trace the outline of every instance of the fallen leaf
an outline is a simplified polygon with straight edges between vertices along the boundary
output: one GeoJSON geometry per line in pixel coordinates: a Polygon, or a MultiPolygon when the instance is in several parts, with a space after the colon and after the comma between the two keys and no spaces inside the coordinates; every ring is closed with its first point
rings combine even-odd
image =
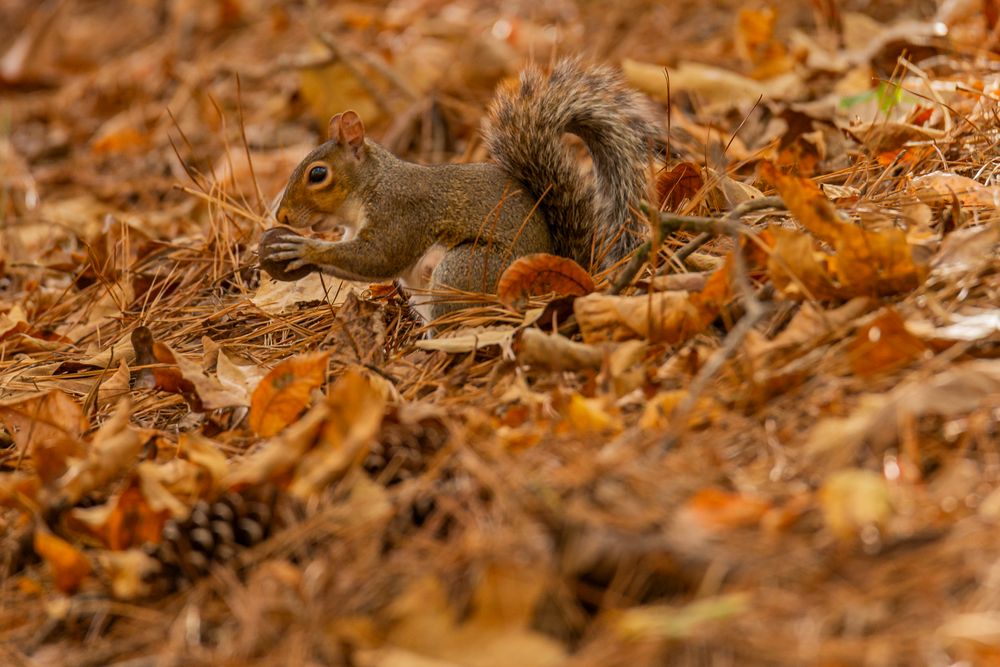
{"type": "Polygon", "coordinates": [[[131,402],[126,398],[120,401],[111,418],[106,421],[95,434],[85,456],[73,461],[58,481],[57,489],[71,506],[92,491],[106,484],[114,477],[135,463],[144,442],[140,432],[130,425],[131,402]]]}
{"type": "Polygon", "coordinates": [[[758,524],[767,511],[772,508],[772,504],[765,499],[749,494],[729,492],[714,488],[706,488],[697,492],[686,501],[679,511],[685,515],[685,524],[697,523],[699,527],[714,530],[734,528],[758,524]]]}
{"type": "Polygon", "coordinates": [[[613,432],[618,431],[622,428],[620,417],[606,405],[603,398],[586,398],[577,393],[572,393],[563,412],[564,422],[571,432],[580,434],[613,432]]]}
{"type": "Polygon", "coordinates": [[[267,314],[278,315],[298,308],[299,304],[320,303],[328,301],[334,306],[341,306],[350,294],[360,294],[366,284],[342,280],[314,272],[294,281],[283,281],[275,280],[265,273],[261,274],[259,287],[250,300],[252,304],[267,314]]]}
{"type": "Polygon", "coordinates": [[[808,179],[780,173],[773,164],[765,162],[760,165],[763,177],[775,184],[783,200],[802,225],[822,241],[835,248],[832,255],[819,250],[808,240],[798,237],[795,231],[773,226],[767,231],[778,241],[773,248],[768,270],[776,286],[790,296],[816,299],[845,298],[868,295],[889,295],[911,290],[922,283],[928,272],[928,260],[908,243],[905,232],[894,228],[878,231],[870,231],[842,221],[833,205],[814,182],[808,179]]]}
{"type": "Polygon", "coordinates": [[[859,403],[847,417],[829,417],[818,422],[807,437],[805,449],[815,463],[824,458],[830,466],[842,465],[851,460],[860,445],[867,442],[879,453],[898,442],[900,425],[914,418],[933,415],[949,418],[971,412],[1000,392],[1000,360],[990,359],[972,361],[954,365],[930,377],[915,377],[900,384],[886,394],[881,393],[861,395],[859,403]]]}
{"type": "Polygon", "coordinates": [[[656,184],[657,200],[661,207],[670,210],[677,210],[684,200],[691,200],[704,185],[704,179],[698,166],[689,162],[681,162],[669,170],[661,172],[657,177],[656,184]]]}
{"type": "Polygon", "coordinates": [[[610,622],[615,631],[625,641],[639,641],[651,639],[667,639],[682,640],[690,637],[706,625],[738,616],[750,610],[750,600],[748,595],[743,592],[699,599],[683,606],[651,605],[634,607],[611,615],[610,622]]]}
{"type": "Polygon", "coordinates": [[[949,172],[937,171],[913,178],[911,185],[917,197],[924,203],[931,206],[949,206],[956,199],[962,206],[991,209],[1000,208],[1000,186],[986,186],[970,178],[949,172]]]}
{"type": "Polygon", "coordinates": [[[530,297],[549,294],[566,295],[585,295],[594,291],[595,285],[592,277],[581,267],[571,259],[543,253],[537,253],[518,258],[502,273],[497,286],[497,295],[501,303],[513,307],[520,308],[524,306],[530,297]]]}
{"type": "Polygon", "coordinates": [[[437,580],[428,576],[417,579],[392,603],[389,612],[391,627],[387,635],[388,644],[437,661],[467,667],[547,667],[564,664],[566,652],[561,643],[528,627],[540,593],[546,582],[536,568],[493,568],[489,569],[475,591],[472,613],[466,620],[459,622],[456,612],[451,609],[444,591],[437,580]]]}
{"type": "Polygon", "coordinates": [[[507,349],[511,347],[517,329],[507,326],[479,328],[472,331],[460,329],[445,335],[429,339],[415,341],[414,346],[419,349],[439,351],[451,354],[463,354],[488,347],[497,346],[507,349]]]}
{"type": "Polygon", "coordinates": [[[908,330],[905,322],[895,309],[887,307],[878,314],[875,319],[859,329],[849,345],[849,358],[853,372],[862,377],[872,377],[902,366],[922,357],[929,350],[923,341],[908,330]]]}
{"type": "Polygon", "coordinates": [[[295,470],[290,492],[304,499],[317,493],[326,485],[343,475],[351,466],[360,464],[363,460],[371,441],[378,432],[386,408],[388,388],[357,368],[351,368],[339,377],[331,387],[326,401],[330,407],[320,431],[316,445],[302,457],[295,470]]]}
{"type": "Polygon", "coordinates": [[[883,476],[871,471],[859,469],[846,469],[830,474],[819,491],[819,504],[828,527],[840,539],[855,539],[865,527],[883,528],[892,513],[892,508],[887,485],[883,476]]]}
{"type": "MultiPolygon", "coordinates": [[[[658,393],[646,402],[638,424],[643,428],[652,431],[661,431],[670,427],[674,411],[688,396],[687,390],[678,389],[658,393]]],[[[722,406],[709,396],[702,396],[697,399],[687,418],[687,427],[693,429],[702,428],[719,420],[724,414],[722,406]]]]}
{"type": "Polygon", "coordinates": [[[0,419],[6,427],[19,451],[29,453],[35,470],[42,481],[49,483],[64,473],[72,458],[83,456],[86,447],[80,438],[90,425],[79,403],[60,390],[52,390],[46,393],[11,399],[0,403],[0,419]]]}
{"type": "Polygon", "coordinates": [[[317,389],[325,382],[329,357],[329,352],[317,352],[294,356],[276,365],[261,381],[252,395],[248,421],[252,429],[259,435],[266,437],[276,434],[295,420],[311,403],[313,390],[317,389]]]}
{"type": "Polygon", "coordinates": [[[48,565],[51,569],[56,587],[63,593],[71,594],[76,591],[92,571],[92,566],[87,556],[68,542],[53,534],[47,528],[39,527],[34,534],[34,550],[48,565]]]}
{"type": "Polygon", "coordinates": [[[521,331],[515,340],[513,348],[519,364],[540,368],[559,370],[599,369],[605,358],[605,351],[601,348],[573,341],[557,333],[548,334],[538,329],[530,328],[521,331]]]}
{"type": "Polygon", "coordinates": [[[784,45],[775,39],[774,31],[777,14],[773,8],[766,7],[761,9],[741,8],[738,14],[736,36],[736,47],[739,55],[753,66],[752,76],[757,79],[764,79],[786,73],[794,66],[794,60],[790,58],[784,45]]]}

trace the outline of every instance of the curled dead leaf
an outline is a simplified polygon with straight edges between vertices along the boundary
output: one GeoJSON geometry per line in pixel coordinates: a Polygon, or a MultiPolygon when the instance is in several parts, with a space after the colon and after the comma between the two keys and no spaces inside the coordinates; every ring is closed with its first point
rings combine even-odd
{"type": "Polygon", "coordinates": [[[536,253],[519,258],[506,269],[500,278],[497,288],[498,297],[501,303],[513,307],[523,306],[530,297],[553,293],[561,295],[586,295],[594,291],[595,285],[592,277],[581,267],[571,259],[543,253],[536,253]]]}
{"type": "Polygon", "coordinates": [[[671,169],[662,172],[657,176],[656,183],[657,199],[661,207],[671,210],[677,210],[683,201],[692,199],[695,195],[704,185],[704,179],[698,166],[689,162],[681,162],[671,169]]]}

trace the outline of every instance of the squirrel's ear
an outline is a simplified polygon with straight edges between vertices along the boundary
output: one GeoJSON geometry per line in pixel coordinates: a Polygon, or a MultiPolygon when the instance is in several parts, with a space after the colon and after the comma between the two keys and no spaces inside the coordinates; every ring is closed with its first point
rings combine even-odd
{"type": "Polygon", "coordinates": [[[332,116],[328,124],[328,140],[338,140],[340,133],[340,127],[343,114],[339,113],[333,116],[332,116]]]}
{"type": "Polygon", "coordinates": [[[340,115],[338,126],[340,142],[350,147],[356,157],[360,157],[361,150],[364,144],[364,127],[360,118],[356,112],[349,110],[340,115]]]}

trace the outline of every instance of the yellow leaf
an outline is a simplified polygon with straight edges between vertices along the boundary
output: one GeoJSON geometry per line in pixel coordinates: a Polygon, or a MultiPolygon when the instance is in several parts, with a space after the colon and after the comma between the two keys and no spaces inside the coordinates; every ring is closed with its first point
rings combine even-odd
{"type": "Polygon", "coordinates": [[[565,410],[564,419],[566,425],[575,433],[597,433],[609,431],[616,431],[621,429],[621,423],[618,415],[608,411],[603,400],[599,398],[588,399],[575,392],[570,398],[565,410]]]}
{"type": "Polygon", "coordinates": [[[819,491],[820,506],[827,525],[836,536],[842,539],[850,539],[856,537],[861,530],[870,526],[881,528],[889,518],[892,510],[888,487],[883,476],[871,471],[860,469],[846,469],[832,473],[819,491]]]}

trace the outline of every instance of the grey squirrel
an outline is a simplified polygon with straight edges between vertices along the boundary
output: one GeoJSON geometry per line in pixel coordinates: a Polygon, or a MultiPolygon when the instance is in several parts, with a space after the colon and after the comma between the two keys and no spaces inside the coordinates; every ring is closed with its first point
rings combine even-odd
{"type": "MultiPolygon", "coordinates": [[[[642,241],[646,226],[633,215],[646,190],[646,169],[658,132],[645,99],[626,87],[618,73],[605,66],[586,67],[576,59],[560,60],[547,77],[534,65],[522,70],[519,81],[500,86],[490,106],[484,129],[485,143],[495,162],[425,166],[401,160],[367,137],[358,114],[349,110],[330,119],[329,140],[310,153],[294,170],[275,213],[279,224],[302,228],[333,215],[350,231],[346,240],[332,242],[306,237],[281,227],[269,230],[261,240],[259,255],[262,267],[278,280],[295,280],[315,270],[345,279],[367,281],[400,278],[407,287],[450,287],[467,292],[493,292],[503,270],[519,257],[534,253],[552,253],[573,259],[582,266],[603,269],[621,260],[642,241]],[[594,179],[583,174],[562,136],[572,132],[584,141],[593,159],[594,179]],[[428,284],[416,274],[428,254],[441,255],[428,284]]],[[[424,316],[436,317],[469,304],[433,300],[424,316]]]]}

